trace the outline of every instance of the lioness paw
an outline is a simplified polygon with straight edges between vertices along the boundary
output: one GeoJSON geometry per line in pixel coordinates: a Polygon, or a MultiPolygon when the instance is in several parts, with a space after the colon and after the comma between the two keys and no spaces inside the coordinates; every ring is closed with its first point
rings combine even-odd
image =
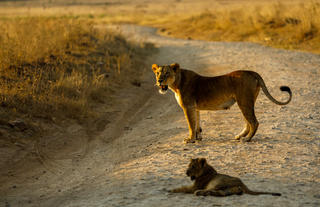
{"type": "Polygon", "coordinates": [[[236,140],[240,140],[241,136],[242,138],[243,136],[239,134],[240,135],[236,135],[235,138],[236,140]]]}
{"type": "Polygon", "coordinates": [[[194,139],[186,138],[185,140],[184,138],[184,143],[195,143],[196,139],[194,139]]]}
{"type": "Polygon", "coordinates": [[[202,137],[201,132],[197,132],[196,135],[196,140],[201,141],[202,139],[202,137]]]}
{"type": "Polygon", "coordinates": [[[202,136],[197,136],[196,140],[198,141],[202,141],[202,136]]]}
{"type": "Polygon", "coordinates": [[[245,137],[240,140],[243,142],[250,142],[251,141],[251,137],[249,138],[250,137],[245,137]]]}

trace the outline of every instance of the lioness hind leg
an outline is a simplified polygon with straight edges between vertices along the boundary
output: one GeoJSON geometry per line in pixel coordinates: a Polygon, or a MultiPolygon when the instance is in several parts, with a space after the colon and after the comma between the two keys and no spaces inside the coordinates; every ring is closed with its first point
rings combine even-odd
{"type": "Polygon", "coordinates": [[[258,128],[259,124],[257,120],[255,118],[255,122],[254,120],[252,124],[251,122],[250,129],[250,131],[246,137],[245,137],[244,141],[249,142],[250,142],[252,138],[255,134],[258,128]]]}
{"type": "Polygon", "coordinates": [[[247,105],[242,105],[244,104],[238,102],[239,107],[246,120],[248,125],[249,125],[249,131],[246,136],[244,140],[244,141],[249,142],[255,134],[258,128],[259,123],[258,122],[255,115],[254,110],[254,101],[253,101],[249,103],[245,104],[247,105]]]}
{"type": "Polygon", "coordinates": [[[252,138],[255,134],[258,128],[259,124],[256,118],[254,113],[254,109],[250,109],[252,110],[244,111],[243,114],[246,120],[247,121],[250,128],[248,133],[246,137],[245,136],[244,141],[249,142],[250,142],[252,138]]]}
{"type": "Polygon", "coordinates": [[[235,137],[236,140],[240,140],[241,137],[243,137],[247,136],[248,132],[249,134],[250,129],[250,125],[247,123],[246,122],[244,129],[237,135],[235,137]]]}

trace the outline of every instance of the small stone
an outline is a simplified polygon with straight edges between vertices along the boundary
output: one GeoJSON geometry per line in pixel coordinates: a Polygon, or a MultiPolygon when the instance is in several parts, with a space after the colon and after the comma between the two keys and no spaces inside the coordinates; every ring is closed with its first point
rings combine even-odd
{"type": "Polygon", "coordinates": [[[312,197],[319,199],[320,199],[320,194],[317,194],[312,197]]]}
{"type": "Polygon", "coordinates": [[[132,128],[128,126],[126,126],[125,125],[124,130],[132,130],[132,128]]]}
{"type": "Polygon", "coordinates": [[[24,121],[20,119],[16,119],[16,120],[9,121],[9,123],[8,123],[10,127],[15,128],[16,128],[21,131],[25,131],[27,128],[28,130],[28,128],[24,121]]]}
{"type": "Polygon", "coordinates": [[[141,82],[137,80],[133,80],[132,82],[131,80],[131,84],[137,87],[140,87],[141,86],[141,82]]]}

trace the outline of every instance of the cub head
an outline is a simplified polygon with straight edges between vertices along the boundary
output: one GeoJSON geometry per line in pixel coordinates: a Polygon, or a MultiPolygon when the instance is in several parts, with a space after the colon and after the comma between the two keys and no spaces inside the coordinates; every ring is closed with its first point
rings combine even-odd
{"type": "Polygon", "coordinates": [[[152,69],[156,77],[156,86],[157,84],[160,88],[159,91],[161,94],[165,94],[167,92],[168,86],[172,85],[175,82],[176,78],[176,74],[179,72],[180,68],[179,64],[178,63],[174,63],[170,65],[158,66],[157,64],[153,64],[152,67],[152,69]]]}
{"type": "Polygon", "coordinates": [[[211,173],[215,174],[217,173],[211,166],[207,164],[207,162],[205,158],[197,158],[195,159],[191,159],[186,172],[187,176],[188,176],[192,179],[190,180],[194,180],[201,176],[205,174],[211,173]]]}

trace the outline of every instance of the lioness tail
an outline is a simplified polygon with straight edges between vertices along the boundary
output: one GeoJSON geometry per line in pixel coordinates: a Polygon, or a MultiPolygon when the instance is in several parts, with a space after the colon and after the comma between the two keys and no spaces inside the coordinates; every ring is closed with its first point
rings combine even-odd
{"type": "Polygon", "coordinates": [[[272,97],[267,88],[265,84],[263,79],[262,78],[258,73],[254,72],[253,73],[252,73],[257,80],[258,80],[259,84],[260,85],[262,89],[265,94],[269,99],[270,100],[276,104],[280,105],[284,105],[288,104],[291,100],[292,98],[292,94],[291,89],[287,86],[281,86],[280,89],[282,91],[288,92],[290,97],[289,98],[287,101],[283,102],[281,102],[272,97]]]}

